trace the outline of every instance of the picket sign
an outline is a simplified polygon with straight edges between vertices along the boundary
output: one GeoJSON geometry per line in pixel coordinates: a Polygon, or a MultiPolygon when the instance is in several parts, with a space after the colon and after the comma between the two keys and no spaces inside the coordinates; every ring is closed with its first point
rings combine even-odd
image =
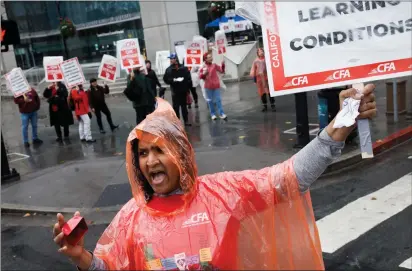
{"type": "Polygon", "coordinates": [[[70,89],[75,86],[77,86],[85,83],[86,82],[81,66],[78,61],[77,57],[66,60],[61,63],[60,64],[60,68],[63,74],[64,81],[67,87],[70,89]]]}
{"type": "Polygon", "coordinates": [[[207,39],[202,36],[198,35],[195,35],[192,39],[193,43],[194,42],[200,43],[201,49],[203,53],[208,51],[208,43],[207,39]]]}
{"type": "Polygon", "coordinates": [[[201,66],[203,61],[203,48],[202,44],[198,41],[192,41],[186,43],[186,47],[185,66],[188,67],[201,66]]]}
{"type": "Polygon", "coordinates": [[[141,63],[140,58],[140,50],[139,43],[137,38],[132,38],[134,39],[126,39],[120,40],[116,42],[117,51],[117,55],[121,64],[121,68],[126,70],[131,68],[138,67],[144,65],[144,63],[145,62],[141,63]]]}
{"type": "Polygon", "coordinates": [[[117,66],[117,58],[114,57],[110,55],[104,54],[106,55],[103,55],[101,63],[99,67],[98,74],[98,78],[109,81],[110,82],[115,82],[116,80],[117,66]]]}
{"type": "Polygon", "coordinates": [[[56,82],[63,81],[63,73],[61,72],[60,65],[63,61],[63,57],[61,56],[57,56],[53,57],[43,57],[43,64],[45,72],[45,81],[48,82],[56,82]]]}
{"type": "Polygon", "coordinates": [[[14,68],[8,73],[4,75],[7,85],[9,89],[13,94],[15,98],[20,96],[28,92],[30,92],[31,88],[21,68],[14,68]]]}
{"type": "Polygon", "coordinates": [[[186,55],[185,41],[177,41],[174,43],[175,49],[175,51],[178,57],[179,61],[179,63],[183,63],[184,60],[186,55]]]}
{"type": "Polygon", "coordinates": [[[226,36],[224,31],[220,30],[216,31],[215,34],[216,48],[219,55],[223,54],[224,55],[226,54],[227,42],[226,36]]]}

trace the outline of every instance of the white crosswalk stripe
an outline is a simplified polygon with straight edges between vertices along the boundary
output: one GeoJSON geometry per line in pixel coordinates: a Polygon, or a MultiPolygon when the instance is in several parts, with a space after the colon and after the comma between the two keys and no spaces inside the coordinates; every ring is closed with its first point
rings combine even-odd
{"type": "Polygon", "coordinates": [[[358,199],[348,204],[342,208],[323,218],[317,221],[321,242],[323,252],[329,253],[333,253],[348,243],[356,239],[361,235],[372,229],[372,228],[400,212],[412,204],[412,173],[409,174],[372,193],[358,199]]]}
{"type": "Polygon", "coordinates": [[[400,267],[411,269],[412,269],[412,257],[408,259],[401,264],[400,267]]]}

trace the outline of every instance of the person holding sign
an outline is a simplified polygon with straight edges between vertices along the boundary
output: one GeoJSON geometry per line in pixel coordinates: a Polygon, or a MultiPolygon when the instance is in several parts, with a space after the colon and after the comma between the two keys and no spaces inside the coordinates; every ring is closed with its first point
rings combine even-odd
{"type": "Polygon", "coordinates": [[[270,102],[272,111],[276,111],[275,104],[275,98],[270,96],[266,66],[264,52],[262,48],[257,49],[257,57],[254,61],[250,72],[250,76],[253,77],[255,82],[257,86],[258,93],[261,99],[263,106],[262,112],[266,112],[268,108],[267,109],[267,104],[268,96],[270,102]]]}
{"type": "Polygon", "coordinates": [[[38,117],[37,112],[40,108],[40,100],[38,94],[32,87],[31,90],[25,93],[20,96],[14,98],[14,102],[18,105],[21,116],[22,126],[22,131],[24,146],[26,147],[30,147],[28,136],[28,127],[30,121],[32,128],[32,137],[33,141],[32,141],[34,145],[39,145],[44,142],[38,138],[37,129],[37,123],[38,117]]]}
{"type": "Polygon", "coordinates": [[[140,70],[144,67],[135,67],[127,77],[127,86],[124,92],[125,96],[132,102],[136,113],[136,121],[137,125],[146,118],[147,115],[154,111],[155,103],[155,91],[152,87],[150,79],[140,70]]]}
{"type": "Polygon", "coordinates": [[[84,90],[82,85],[77,86],[73,87],[70,93],[69,100],[69,104],[71,99],[74,105],[74,110],[77,118],[79,122],[79,134],[81,142],[93,143],[97,140],[92,139],[91,128],[90,126],[91,122],[91,116],[88,95],[84,90]]]}
{"type": "Polygon", "coordinates": [[[60,82],[54,82],[46,88],[43,93],[44,98],[46,98],[49,104],[50,125],[54,126],[56,133],[57,137],[56,141],[62,144],[63,140],[62,137],[61,126],[63,127],[64,133],[64,138],[68,140],[69,134],[69,126],[74,124],[73,116],[70,110],[69,106],[67,102],[68,94],[67,88],[60,82]]]}
{"type": "Polygon", "coordinates": [[[97,80],[93,77],[90,81],[90,88],[87,92],[88,94],[89,102],[91,109],[95,114],[100,131],[103,135],[105,132],[102,122],[101,117],[101,113],[105,114],[108,122],[112,131],[113,131],[119,127],[118,125],[114,125],[111,117],[111,113],[105,101],[105,94],[109,94],[110,91],[108,85],[104,84],[104,87],[97,84],[97,80]]]}
{"type": "Polygon", "coordinates": [[[225,65],[223,61],[221,66],[213,63],[213,58],[211,53],[206,53],[204,57],[204,66],[200,70],[200,78],[205,81],[204,86],[207,97],[207,100],[212,120],[217,120],[214,104],[216,104],[218,109],[219,113],[221,119],[225,120],[228,118],[224,112],[223,107],[221,101],[221,86],[220,79],[218,73],[225,73],[225,65]]]}
{"type": "MultiPolygon", "coordinates": [[[[324,171],[330,163],[341,155],[345,139],[355,126],[334,128],[334,121],[321,131],[315,139],[287,161],[258,170],[249,170],[234,172],[221,172],[198,177],[194,150],[188,139],[183,127],[170,105],[162,99],[158,99],[157,108],[128,135],[126,150],[126,165],[133,198],[123,206],[100,238],[93,253],[85,250],[83,237],[77,244],[70,244],[62,229],[66,219],[59,213],[53,231],[54,241],[59,247],[59,252],[69,257],[82,270],[258,270],[324,270],[321,246],[312,206],[309,188],[324,171]]],[[[348,96],[360,101],[359,119],[372,118],[376,115],[376,105],[372,85],[367,85],[360,96],[355,89],[348,89],[340,94],[340,105],[348,96]]],[[[81,216],[78,211],[74,216],[81,216]]]]}

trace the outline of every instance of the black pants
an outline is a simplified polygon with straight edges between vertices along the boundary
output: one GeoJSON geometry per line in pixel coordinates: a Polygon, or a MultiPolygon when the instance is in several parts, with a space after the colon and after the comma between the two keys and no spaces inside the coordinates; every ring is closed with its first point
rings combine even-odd
{"type": "Polygon", "coordinates": [[[270,95],[265,93],[265,95],[264,93],[261,97],[262,104],[265,106],[267,106],[267,96],[269,96],[269,98],[271,106],[273,106],[275,103],[275,98],[270,96],[270,95]]]}
{"type": "Polygon", "coordinates": [[[172,94],[172,100],[173,108],[178,118],[180,119],[180,109],[178,108],[181,108],[182,113],[184,122],[187,123],[188,121],[188,117],[187,102],[186,98],[187,93],[185,92],[178,92],[172,94]]]}
{"type": "MultiPolygon", "coordinates": [[[[54,126],[56,134],[58,138],[62,138],[61,126],[62,125],[56,124],[54,126]]],[[[64,137],[69,137],[69,125],[63,125],[64,131],[64,137]]]]}
{"type": "Polygon", "coordinates": [[[196,87],[191,87],[190,90],[195,103],[196,104],[198,104],[198,95],[196,91],[196,87]]]}
{"type": "Polygon", "coordinates": [[[154,110],[154,106],[139,106],[134,108],[136,112],[136,123],[137,125],[145,119],[147,115],[153,112],[154,110]]]}
{"type": "Polygon", "coordinates": [[[98,125],[101,131],[102,130],[103,130],[102,118],[101,113],[104,113],[110,126],[110,128],[113,128],[114,126],[113,121],[112,123],[111,113],[109,109],[108,108],[106,103],[104,103],[104,104],[98,107],[95,107],[95,113],[98,125]]]}

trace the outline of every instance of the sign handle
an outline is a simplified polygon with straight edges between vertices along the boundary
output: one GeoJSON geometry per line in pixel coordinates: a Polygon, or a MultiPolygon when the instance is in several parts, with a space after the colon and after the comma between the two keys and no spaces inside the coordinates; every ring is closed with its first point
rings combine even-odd
{"type": "MultiPolygon", "coordinates": [[[[372,145],[370,128],[369,121],[368,119],[358,119],[357,122],[358,133],[360,145],[361,155],[363,160],[364,159],[372,158],[374,157],[372,145]]],[[[363,91],[364,87],[364,83],[356,83],[358,84],[353,84],[352,87],[360,91],[363,91]]]]}

